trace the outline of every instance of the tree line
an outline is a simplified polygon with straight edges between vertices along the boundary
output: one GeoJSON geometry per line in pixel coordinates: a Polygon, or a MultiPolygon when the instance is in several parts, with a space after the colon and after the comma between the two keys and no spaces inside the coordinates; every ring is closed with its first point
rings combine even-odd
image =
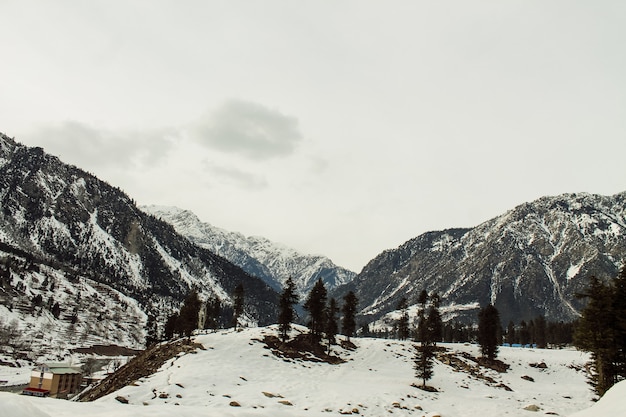
{"type": "Polygon", "coordinates": [[[592,370],[591,381],[598,395],[602,396],[610,387],[622,380],[626,379],[626,266],[624,266],[616,276],[607,282],[603,282],[595,276],[591,276],[588,288],[577,296],[589,300],[575,327],[574,338],[574,346],[591,353],[592,363],[592,370]]]}
{"type": "MultiPolygon", "coordinates": [[[[164,339],[170,339],[177,336],[184,336],[188,337],[197,329],[214,329],[228,327],[232,327],[236,329],[241,325],[240,320],[244,312],[244,286],[240,284],[235,287],[232,306],[224,306],[217,297],[207,299],[204,303],[200,300],[197,290],[192,290],[183,302],[179,311],[169,315],[165,323],[163,334],[164,339]],[[230,316],[230,322],[224,319],[230,316]]],[[[303,306],[308,313],[307,324],[312,341],[325,341],[329,350],[336,341],[336,336],[341,332],[349,340],[356,332],[356,315],[358,299],[351,290],[343,299],[343,304],[340,308],[336,298],[328,298],[328,292],[320,278],[314,285],[307,297],[303,306]]],[[[283,343],[288,341],[292,323],[296,322],[298,318],[294,308],[299,302],[294,280],[290,277],[286,282],[279,299],[277,317],[279,336],[283,343]]],[[[147,324],[147,336],[146,345],[151,345],[161,340],[158,336],[157,324],[155,316],[149,316],[147,324]]]]}
{"type": "MultiPolygon", "coordinates": [[[[341,324],[341,332],[349,341],[356,331],[356,315],[358,300],[355,294],[351,291],[343,297],[343,304],[340,310],[336,298],[330,298],[322,280],[318,279],[307,296],[303,306],[308,313],[307,327],[312,341],[316,342],[324,340],[329,350],[331,346],[336,343],[336,337],[340,329],[339,324],[341,324]],[[341,322],[338,318],[341,311],[341,322]]],[[[297,316],[293,307],[299,302],[294,283],[291,276],[287,281],[279,300],[278,326],[280,339],[284,344],[288,340],[291,327],[297,316]]]]}

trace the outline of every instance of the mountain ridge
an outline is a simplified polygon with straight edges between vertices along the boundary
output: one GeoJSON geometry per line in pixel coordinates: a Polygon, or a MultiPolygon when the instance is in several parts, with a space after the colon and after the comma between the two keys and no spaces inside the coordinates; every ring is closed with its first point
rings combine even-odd
{"type": "MultiPolygon", "coordinates": [[[[479,306],[492,303],[501,310],[501,320],[528,320],[540,315],[556,320],[571,320],[577,317],[583,302],[574,296],[585,288],[587,279],[592,273],[606,279],[615,275],[626,258],[626,191],[612,196],[603,196],[586,193],[574,193],[543,197],[535,201],[522,204],[473,228],[461,228],[427,232],[408,241],[396,248],[384,251],[367,264],[355,279],[338,290],[338,295],[353,289],[361,299],[360,314],[364,321],[375,320],[394,310],[400,298],[406,295],[413,303],[422,289],[438,292],[444,302],[466,305],[477,302],[479,306]]],[[[465,320],[476,313],[459,314],[465,320]]]]}
{"type": "Polygon", "coordinates": [[[289,276],[293,279],[301,298],[305,297],[318,279],[322,279],[327,289],[331,290],[350,281],[357,274],[344,268],[338,266],[325,256],[303,254],[288,246],[259,236],[245,236],[238,232],[231,232],[202,221],[193,212],[176,207],[150,205],[152,206],[141,206],[141,209],[172,224],[179,233],[198,245],[206,248],[224,257],[253,275],[260,277],[273,288],[280,291],[289,276]]]}
{"type": "MultiPolygon", "coordinates": [[[[0,136],[0,239],[6,250],[0,253],[3,275],[1,290],[6,308],[17,299],[24,307],[36,298],[65,300],[72,305],[63,306],[67,311],[83,305],[77,301],[83,295],[104,286],[137,301],[140,309],[138,323],[146,323],[145,314],[156,317],[156,322],[163,324],[166,316],[176,309],[191,290],[196,289],[202,297],[217,296],[226,308],[232,304],[232,293],[239,283],[243,283],[246,293],[245,318],[249,323],[268,324],[274,321],[278,294],[259,279],[247,273],[222,257],[196,245],[177,233],[172,226],[140,210],[132,199],[119,189],[74,166],[63,163],[57,157],[46,154],[42,148],[21,145],[5,135],[0,136]],[[70,301],[60,293],[60,288],[71,288],[70,282],[89,282],[70,301]],[[44,273],[39,265],[44,263],[52,268],[44,273]],[[56,286],[48,284],[52,281],[57,282],[56,286]]],[[[38,305],[31,310],[43,315],[53,328],[65,327],[68,316],[52,317],[38,305]]],[[[30,334],[38,334],[47,323],[37,321],[39,329],[24,329],[30,334]]],[[[26,307],[16,317],[23,321],[28,311],[26,307]]],[[[132,331],[140,336],[146,331],[142,326],[132,331]]],[[[75,322],[78,317],[75,313],[70,320],[75,322]]],[[[103,289],[102,298],[109,289],[103,289]]]]}

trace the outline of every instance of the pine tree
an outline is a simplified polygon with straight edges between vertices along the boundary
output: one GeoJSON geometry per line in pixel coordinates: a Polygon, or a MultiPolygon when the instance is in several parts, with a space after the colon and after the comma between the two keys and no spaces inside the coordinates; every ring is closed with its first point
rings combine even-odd
{"type": "Polygon", "coordinates": [[[397,321],[397,325],[398,339],[401,340],[406,340],[409,336],[410,332],[409,325],[409,319],[407,310],[408,304],[407,306],[408,301],[407,301],[406,297],[402,297],[397,306],[397,308],[400,312],[400,316],[397,321]]]}
{"type": "Polygon", "coordinates": [[[612,308],[615,314],[616,341],[617,349],[616,372],[620,379],[626,379],[626,266],[625,264],[613,282],[614,290],[612,308]]]}
{"type": "Polygon", "coordinates": [[[436,347],[436,343],[442,341],[442,333],[443,323],[441,315],[439,311],[440,303],[440,299],[437,293],[430,294],[430,305],[427,319],[426,320],[426,324],[428,331],[427,340],[436,347]]]}
{"type": "Polygon", "coordinates": [[[350,337],[354,335],[356,328],[356,319],[355,319],[358,302],[358,300],[354,292],[351,291],[343,297],[344,303],[342,309],[343,316],[342,321],[342,330],[343,334],[347,337],[347,341],[350,341],[350,337]]]}
{"type": "Polygon", "coordinates": [[[321,279],[318,279],[311,290],[303,307],[309,312],[309,321],[308,325],[310,330],[311,335],[319,337],[321,336],[324,329],[325,321],[325,313],[327,297],[327,292],[321,279]]]}
{"type": "Polygon", "coordinates": [[[420,340],[420,345],[416,347],[417,351],[414,360],[415,363],[416,377],[422,379],[422,388],[426,388],[426,383],[433,375],[434,361],[436,349],[436,343],[442,339],[443,322],[439,311],[440,299],[438,295],[434,293],[429,296],[424,290],[417,299],[420,306],[418,312],[418,337],[420,340]],[[428,308],[428,315],[426,315],[426,303],[430,301],[428,308]]]}
{"type": "Polygon", "coordinates": [[[243,313],[244,309],[244,289],[243,284],[240,283],[235,287],[233,305],[234,303],[233,312],[233,325],[236,331],[238,329],[239,319],[243,313]]]}
{"type": "Polygon", "coordinates": [[[547,326],[546,321],[544,317],[540,315],[534,320],[535,328],[535,341],[538,348],[547,348],[547,326]]]}
{"type": "Polygon", "coordinates": [[[278,320],[280,337],[284,344],[287,340],[289,331],[291,328],[291,322],[294,321],[295,314],[293,306],[298,303],[298,297],[296,293],[295,285],[291,277],[289,277],[285,284],[284,288],[279,300],[279,311],[278,320]]]}
{"type": "Polygon", "coordinates": [[[182,334],[189,337],[198,326],[198,316],[201,303],[196,290],[192,290],[184,301],[179,313],[176,325],[176,329],[182,334]]]}
{"type": "Polygon", "coordinates": [[[520,344],[524,347],[530,344],[531,337],[530,334],[526,321],[522,320],[520,323],[519,336],[519,340],[520,344]]]}
{"type": "Polygon", "coordinates": [[[205,317],[204,328],[209,329],[216,330],[219,326],[220,321],[221,305],[219,298],[215,297],[207,299],[205,306],[205,317]]]}
{"type": "Polygon", "coordinates": [[[168,317],[165,324],[164,329],[164,337],[168,340],[173,338],[174,334],[178,333],[177,323],[179,318],[178,313],[174,313],[168,317]]]}
{"type": "Polygon", "coordinates": [[[601,396],[613,385],[626,377],[626,330],[623,322],[626,311],[626,269],[622,269],[616,278],[609,284],[605,284],[595,277],[591,276],[589,286],[586,292],[578,295],[589,300],[575,329],[574,342],[578,348],[591,352],[594,371],[592,379],[596,392],[601,396]]]}
{"type": "Polygon", "coordinates": [[[58,302],[55,302],[51,309],[51,312],[54,317],[58,319],[61,313],[61,308],[58,302]]]}
{"type": "Polygon", "coordinates": [[[326,339],[328,342],[328,352],[330,353],[331,344],[335,344],[335,337],[338,333],[337,314],[339,310],[335,298],[331,298],[326,309],[325,328],[324,332],[326,339]]]}
{"type": "Polygon", "coordinates": [[[536,328],[534,320],[531,319],[528,324],[529,341],[530,347],[534,347],[536,343],[536,328]]]}
{"type": "Polygon", "coordinates": [[[418,346],[416,346],[416,354],[414,360],[415,363],[414,368],[416,371],[416,376],[418,379],[422,379],[422,388],[426,388],[426,383],[434,374],[433,368],[434,368],[435,347],[428,343],[422,343],[418,346]]]}
{"type": "Polygon", "coordinates": [[[498,310],[491,304],[480,310],[478,314],[479,319],[478,332],[478,339],[481,349],[482,356],[491,362],[496,359],[498,351],[498,330],[501,326],[498,310]]]}
{"type": "Polygon", "coordinates": [[[147,349],[148,348],[157,343],[159,340],[157,332],[157,325],[155,316],[150,314],[147,319],[146,326],[146,339],[145,344],[147,349]]]}
{"type": "Polygon", "coordinates": [[[512,320],[508,323],[506,335],[506,343],[508,343],[510,347],[511,346],[515,343],[515,336],[516,338],[515,330],[515,326],[512,320]]]}
{"type": "Polygon", "coordinates": [[[418,298],[419,307],[418,312],[418,320],[417,339],[421,342],[428,341],[428,328],[426,320],[426,305],[428,301],[428,294],[426,290],[422,290],[418,298]]]}

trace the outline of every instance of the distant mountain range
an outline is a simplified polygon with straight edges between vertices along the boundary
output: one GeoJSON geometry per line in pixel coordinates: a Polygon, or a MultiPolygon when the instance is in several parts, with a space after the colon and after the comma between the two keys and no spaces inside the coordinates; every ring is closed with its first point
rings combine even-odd
{"type": "Polygon", "coordinates": [[[333,264],[328,258],[303,254],[260,237],[248,237],[211,226],[184,209],[149,206],[138,208],[130,196],[77,167],[65,164],[37,147],[27,147],[0,133],[0,328],[15,319],[25,340],[44,346],[69,348],[91,343],[116,343],[131,347],[142,346],[148,316],[154,316],[160,325],[192,289],[197,289],[202,297],[217,296],[226,308],[232,305],[233,289],[241,282],[245,289],[245,319],[250,325],[275,323],[278,294],[289,275],[296,281],[302,299],[320,277],[333,297],[340,298],[351,290],[358,294],[360,323],[389,320],[402,296],[414,305],[421,289],[440,293],[445,318],[474,322],[478,308],[491,302],[499,309],[503,323],[531,319],[541,314],[550,320],[573,320],[583,305],[574,295],[584,289],[591,274],[604,278],[615,276],[626,258],[626,193],[607,196],[588,194],[567,194],[526,203],[475,227],[428,232],[381,254],[368,263],[358,275],[333,264]]]}
{"type": "Polygon", "coordinates": [[[293,249],[262,237],[248,237],[236,232],[230,232],[200,221],[196,215],[190,211],[174,207],[152,206],[139,207],[144,211],[173,225],[176,231],[194,243],[215,253],[222,256],[249,273],[262,279],[275,290],[280,291],[288,278],[293,277],[302,301],[318,279],[322,279],[327,289],[331,290],[351,281],[357,274],[336,265],[329,258],[319,255],[309,255],[300,253],[293,249]]]}
{"type": "Polygon", "coordinates": [[[591,275],[605,278],[614,277],[626,260],[626,193],[607,196],[580,193],[541,198],[533,202],[523,204],[497,217],[472,228],[428,232],[408,241],[396,249],[385,251],[369,262],[355,279],[337,290],[338,297],[350,290],[355,291],[360,300],[360,314],[362,322],[371,322],[394,310],[402,297],[407,297],[410,304],[416,304],[417,295],[424,289],[440,294],[448,319],[454,318],[465,321],[475,321],[478,308],[492,302],[498,309],[504,324],[511,320],[517,323],[543,315],[548,319],[569,321],[577,318],[583,302],[574,296],[585,288],[591,275]]]}

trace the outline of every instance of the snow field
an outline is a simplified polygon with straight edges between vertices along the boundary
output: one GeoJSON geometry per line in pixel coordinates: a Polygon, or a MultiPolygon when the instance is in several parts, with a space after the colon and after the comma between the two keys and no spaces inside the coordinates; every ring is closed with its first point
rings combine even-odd
{"type": "MultiPolygon", "coordinates": [[[[194,354],[183,354],[165,363],[158,372],[93,403],[76,403],[57,400],[16,397],[52,417],[73,417],[77,415],[129,417],[154,416],[309,416],[314,417],[354,413],[363,416],[480,416],[532,416],[524,407],[531,404],[540,407],[538,414],[555,413],[561,416],[567,416],[592,405],[593,394],[586,382],[586,375],[581,369],[588,360],[587,354],[572,350],[547,350],[511,348],[501,348],[499,358],[512,366],[508,372],[500,374],[494,371],[484,372],[497,382],[491,383],[439,362],[435,366],[435,377],[428,383],[440,391],[431,394],[410,385],[422,382],[415,379],[413,367],[414,343],[380,339],[360,338],[352,339],[358,347],[354,352],[337,347],[333,350],[348,362],[338,365],[278,358],[260,341],[265,335],[277,335],[276,326],[271,327],[246,329],[240,332],[223,331],[195,337],[206,348],[194,354]],[[547,365],[545,369],[529,366],[542,361],[547,365]],[[119,395],[126,398],[130,404],[122,404],[116,400],[119,395]],[[496,384],[504,384],[514,391],[507,391],[496,384]],[[526,380],[521,376],[533,377],[534,382],[526,380]]],[[[478,347],[474,345],[444,344],[449,350],[478,355],[478,347]]],[[[304,331],[300,326],[293,332],[304,331]]]]}

